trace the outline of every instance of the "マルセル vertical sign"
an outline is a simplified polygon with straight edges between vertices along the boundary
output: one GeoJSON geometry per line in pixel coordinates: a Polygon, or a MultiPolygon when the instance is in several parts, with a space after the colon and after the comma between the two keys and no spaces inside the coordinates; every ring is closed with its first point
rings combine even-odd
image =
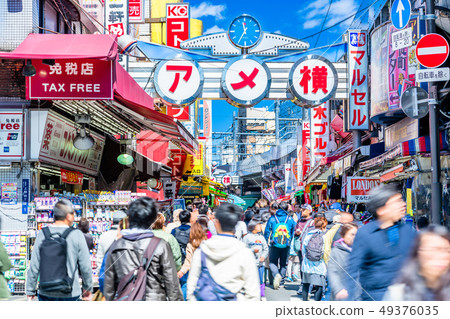
{"type": "Polygon", "coordinates": [[[368,96],[368,70],[367,31],[357,30],[348,30],[348,61],[349,97],[349,130],[369,130],[368,96]]]}
{"type": "Polygon", "coordinates": [[[167,38],[166,45],[173,47],[180,48],[180,43],[188,39],[189,39],[189,3],[180,3],[178,4],[166,4],[166,30],[167,38]]]}

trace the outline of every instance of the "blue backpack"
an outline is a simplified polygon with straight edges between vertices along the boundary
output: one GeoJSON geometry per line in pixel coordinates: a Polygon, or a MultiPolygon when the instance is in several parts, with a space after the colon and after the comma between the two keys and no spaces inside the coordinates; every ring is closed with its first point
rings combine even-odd
{"type": "Polygon", "coordinates": [[[273,245],[278,248],[284,248],[288,247],[291,241],[291,235],[287,223],[289,219],[289,216],[287,216],[285,221],[284,222],[280,222],[277,217],[276,214],[274,217],[276,221],[276,222],[275,226],[273,230],[272,237],[273,245]]]}
{"type": "Polygon", "coordinates": [[[210,273],[206,265],[206,256],[201,250],[201,272],[197,282],[196,288],[194,292],[194,295],[198,301],[233,301],[237,300],[236,294],[231,292],[227,289],[220,285],[215,282],[210,273]]]}

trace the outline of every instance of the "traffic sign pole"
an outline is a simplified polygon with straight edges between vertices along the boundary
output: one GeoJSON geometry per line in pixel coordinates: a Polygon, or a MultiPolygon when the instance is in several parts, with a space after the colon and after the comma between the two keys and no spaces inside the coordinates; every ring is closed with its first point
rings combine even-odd
{"type": "MultiPolygon", "coordinates": [[[[431,195],[431,220],[432,224],[441,224],[442,196],[442,187],[440,181],[441,170],[440,159],[440,147],[439,116],[440,118],[439,110],[438,95],[436,83],[432,82],[428,84],[429,102],[429,129],[431,153],[431,172],[432,176],[431,195]]],[[[436,29],[435,24],[435,5],[434,0],[426,0],[426,12],[427,34],[435,33],[436,29]]]]}

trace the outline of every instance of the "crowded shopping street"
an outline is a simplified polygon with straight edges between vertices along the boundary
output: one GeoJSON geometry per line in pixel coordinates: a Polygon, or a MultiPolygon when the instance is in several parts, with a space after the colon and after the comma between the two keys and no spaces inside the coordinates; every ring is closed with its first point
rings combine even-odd
{"type": "MultiPolygon", "coordinates": [[[[180,301],[188,316],[194,316],[189,301],[257,301],[262,316],[327,315],[295,307],[326,307],[348,318],[395,315],[443,318],[450,314],[450,304],[432,302],[450,301],[450,119],[449,0],[314,0],[258,1],[106,0],[9,0],[0,2],[0,298],[7,306],[27,302],[27,311],[40,301],[84,301],[82,308],[100,301],[112,301],[103,315],[114,315],[116,301],[180,301]],[[266,300],[285,304],[265,313],[266,300]],[[363,308],[389,301],[391,307],[363,308]],[[402,308],[398,302],[411,302],[402,308]]],[[[158,311],[172,311],[163,305],[158,311]]],[[[244,315],[253,315],[247,306],[244,315]]]]}

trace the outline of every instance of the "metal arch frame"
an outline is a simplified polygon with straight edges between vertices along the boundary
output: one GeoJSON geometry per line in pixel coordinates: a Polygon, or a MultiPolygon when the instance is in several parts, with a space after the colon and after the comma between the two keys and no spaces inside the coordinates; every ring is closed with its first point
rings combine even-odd
{"type": "Polygon", "coordinates": [[[197,61],[193,60],[183,60],[193,64],[197,69],[199,73],[200,78],[200,82],[197,91],[190,97],[186,99],[182,100],[176,100],[172,99],[165,95],[159,85],[159,81],[157,81],[159,73],[163,66],[172,61],[181,61],[177,60],[172,59],[172,60],[158,62],[154,72],[153,81],[155,89],[159,96],[166,102],[176,106],[179,104],[180,108],[191,104],[196,100],[201,93],[203,89],[204,81],[204,73],[202,68],[197,61]]]}
{"type": "Polygon", "coordinates": [[[258,58],[254,56],[250,55],[244,55],[232,59],[226,64],[222,73],[221,79],[220,81],[222,90],[228,98],[227,100],[233,105],[240,107],[251,107],[256,104],[263,100],[264,98],[269,92],[272,80],[271,74],[270,70],[265,62],[258,58]],[[244,60],[246,59],[253,60],[260,64],[263,67],[267,74],[267,78],[266,87],[263,93],[256,98],[252,100],[242,100],[235,97],[228,89],[226,85],[226,76],[231,66],[236,62],[240,60],[244,60]]]}
{"type": "Polygon", "coordinates": [[[233,19],[228,28],[226,32],[229,40],[235,47],[242,49],[249,49],[255,46],[260,43],[263,37],[263,33],[261,25],[258,20],[254,17],[248,14],[241,14],[233,19]],[[257,24],[259,27],[260,33],[258,38],[257,41],[253,44],[249,46],[243,46],[239,45],[232,40],[229,32],[231,27],[235,21],[241,17],[245,17],[253,19],[257,24]]]}
{"type": "Polygon", "coordinates": [[[338,83],[338,75],[336,70],[333,64],[328,60],[320,56],[316,55],[308,55],[308,56],[301,58],[296,62],[294,64],[291,68],[288,78],[289,92],[294,96],[296,100],[300,101],[303,104],[305,104],[304,107],[310,106],[313,107],[321,104],[331,99],[335,94],[337,89],[338,83]],[[330,92],[328,96],[322,99],[318,100],[309,100],[304,98],[298,94],[293,88],[293,80],[294,72],[298,65],[307,60],[319,60],[323,62],[329,66],[333,73],[334,78],[334,82],[333,87],[330,92]]]}

